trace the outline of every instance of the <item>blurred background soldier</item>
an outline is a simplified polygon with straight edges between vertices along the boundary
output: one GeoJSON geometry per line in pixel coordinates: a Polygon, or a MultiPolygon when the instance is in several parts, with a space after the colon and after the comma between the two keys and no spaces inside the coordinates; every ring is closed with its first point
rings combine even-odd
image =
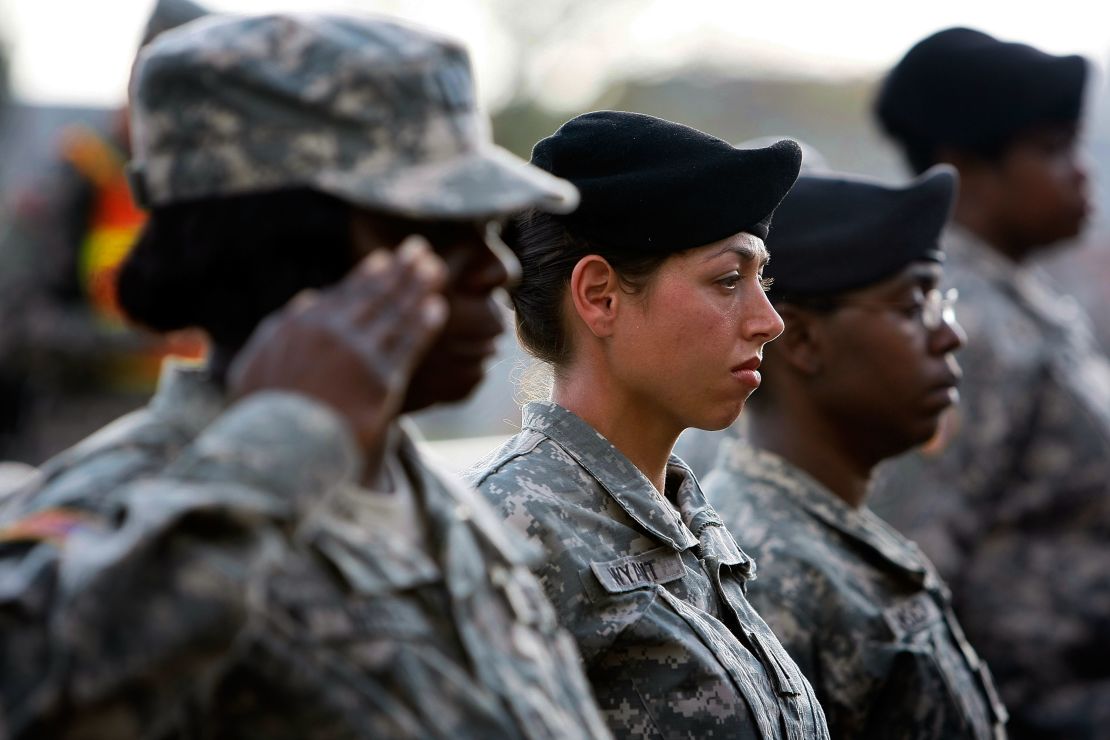
{"type": "MultiPolygon", "coordinates": [[[[810,679],[827,716],[831,737],[858,740],[988,740],[1004,736],[1005,711],[998,702],[990,675],[965,638],[952,612],[948,589],[919,550],[866,507],[872,471],[879,462],[920,444],[935,433],[942,413],[954,402],[959,373],[953,354],[964,342],[950,310],[954,296],[940,292],[943,255],[938,242],[953,200],[956,179],[950,168],[940,166],[906,187],[890,187],[866,179],[833,174],[803,174],[777,210],[767,246],[773,257],[764,274],[773,279],[769,296],[785,322],[784,334],[766,348],[761,389],[749,400],[747,441],[725,440],[717,465],[703,483],[709,500],[758,565],[758,577],[749,588],[749,598],[810,679]]],[[[929,498],[931,491],[912,489],[903,494],[929,498]]]]}
{"type": "Polygon", "coordinates": [[[957,610],[971,640],[990,663],[1012,716],[1011,733],[1018,738],[1110,738],[1110,363],[1094,341],[1088,317],[1028,260],[1079,234],[1088,214],[1088,176],[1078,142],[1088,64],[1079,56],[1054,56],[961,27],[936,33],[915,45],[886,77],[875,104],[876,116],[916,172],[943,161],[959,169],[960,185],[953,225],[945,237],[948,284],[960,290],[959,320],[967,332],[961,405],[923,456],[912,456],[892,468],[874,507],[924,547],[953,586],[957,610]],[[929,497],[905,495],[907,490],[930,491],[929,497]]]}
{"type": "MultiPolygon", "coordinates": [[[[116,299],[116,273],[146,217],[131,199],[124,170],[129,154],[127,109],[115,111],[105,131],[86,124],[69,124],[59,134],[55,160],[46,174],[19,188],[8,200],[0,244],[0,259],[12,271],[1,280],[0,319],[6,327],[0,345],[0,390],[6,434],[0,436],[0,457],[37,463],[73,443],[111,419],[141,404],[154,388],[162,358],[171,353],[199,359],[204,347],[198,335],[185,333],[160,339],[125,325],[116,299]]],[[[188,0],[158,0],[144,29],[140,49],[164,31],[205,15],[206,10],[188,0]]]]}

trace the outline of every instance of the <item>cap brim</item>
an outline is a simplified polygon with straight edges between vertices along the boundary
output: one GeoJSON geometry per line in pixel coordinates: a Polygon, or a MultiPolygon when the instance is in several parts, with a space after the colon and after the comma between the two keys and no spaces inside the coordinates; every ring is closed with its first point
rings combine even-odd
{"type": "Polygon", "coordinates": [[[467,219],[510,214],[531,207],[553,213],[568,213],[578,207],[579,193],[572,184],[527,163],[500,147],[488,146],[474,153],[431,164],[404,167],[391,172],[368,174],[345,172],[320,173],[315,184],[320,188],[349,202],[416,218],[467,219]]]}

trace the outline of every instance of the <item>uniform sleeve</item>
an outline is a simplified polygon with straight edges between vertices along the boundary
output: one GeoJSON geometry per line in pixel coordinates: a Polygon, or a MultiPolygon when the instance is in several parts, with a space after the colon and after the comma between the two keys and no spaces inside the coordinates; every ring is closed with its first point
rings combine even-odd
{"type": "Polygon", "coordinates": [[[204,688],[234,656],[248,629],[254,587],[270,565],[283,557],[298,516],[358,469],[358,457],[352,436],[338,416],[306,399],[287,394],[258,394],[225,413],[159,475],[136,480],[109,492],[97,490],[97,466],[90,464],[84,483],[89,496],[109,497],[112,505],[83,511],[77,508],[38,509],[0,532],[0,649],[6,666],[0,679],[0,716],[6,717],[12,737],[54,737],[78,723],[91,736],[122,738],[141,736],[173,725],[185,702],[203,700],[204,688]]]}

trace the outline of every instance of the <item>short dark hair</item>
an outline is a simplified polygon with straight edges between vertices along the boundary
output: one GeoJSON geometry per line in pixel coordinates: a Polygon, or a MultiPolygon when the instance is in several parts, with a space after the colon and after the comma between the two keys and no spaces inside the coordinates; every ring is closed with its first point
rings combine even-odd
{"type": "Polygon", "coordinates": [[[353,266],[356,260],[350,229],[350,205],[333,197],[305,187],[254,194],[183,202],[154,208],[119,274],[118,291],[121,308],[134,321],[160,333],[187,328],[203,328],[217,345],[237,348],[243,344],[263,318],[282,306],[301,290],[326,286],[340,280],[353,266]]]}
{"type": "Polygon", "coordinates": [[[515,311],[518,337],[524,349],[537,358],[558,368],[566,363],[571,354],[561,313],[564,292],[569,283],[575,265],[586,255],[596,254],[605,258],[616,271],[629,292],[638,292],[652,273],[669,258],[669,254],[629,257],[626,250],[610,249],[574,235],[557,217],[532,208],[506,223],[502,238],[515,251],[522,265],[522,279],[509,291],[515,311]]]}

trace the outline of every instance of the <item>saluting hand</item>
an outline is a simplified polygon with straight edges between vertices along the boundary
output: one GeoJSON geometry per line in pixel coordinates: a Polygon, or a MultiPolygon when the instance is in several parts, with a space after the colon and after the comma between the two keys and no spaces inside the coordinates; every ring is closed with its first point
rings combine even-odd
{"type": "Polygon", "coordinates": [[[306,395],[330,406],[349,423],[371,466],[375,468],[388,426],[398,416],[413,371],[445,323],[449,309],[441,293],[448,269],[421,236],[411,236],[394,252],[379,249],[367,256],[343,281],[325,290],[302,292],[284,308],[265,319],[231,365],[227,386],[232,399],[263,390],[289,390],[306,395]]]}

